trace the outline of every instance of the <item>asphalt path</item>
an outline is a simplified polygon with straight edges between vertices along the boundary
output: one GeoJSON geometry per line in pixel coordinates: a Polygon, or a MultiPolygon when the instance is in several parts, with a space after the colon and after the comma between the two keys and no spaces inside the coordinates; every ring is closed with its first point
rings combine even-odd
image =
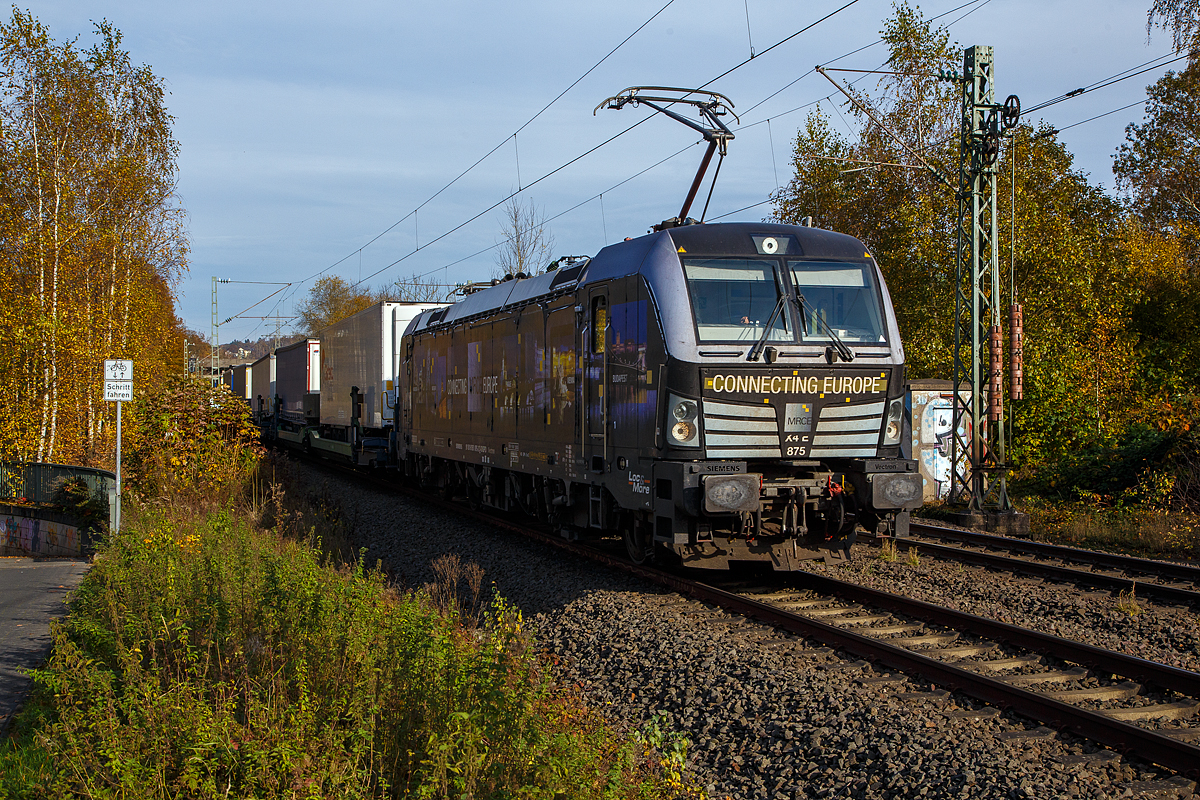
{"type": "Polygon", "coordinates": [[[24,700],[32,681],[25,672],[43,665],[48,657],[52,642],[49,628],[51,619],[66,615],[65,598],[68,592],[77,586],[88,568],[87,559],[0,558],[0,733],[4,732],[14,713],[24,700]]]}

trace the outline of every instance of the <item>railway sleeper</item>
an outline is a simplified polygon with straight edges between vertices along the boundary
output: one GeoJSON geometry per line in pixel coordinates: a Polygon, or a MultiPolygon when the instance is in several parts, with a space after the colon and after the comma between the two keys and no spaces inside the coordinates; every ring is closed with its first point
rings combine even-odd
{"type": "Polygon", "coordinates": [[[1062,683],[1070,683],[1088,675],[1088,669],[1077,667],[1067,670],[1051,670],[1042,672],[1002,676],[998,678],[1014,686],[1032,686],[1041,684],[1062,683]]]}
{"type": "Polygon", "coordinates": [[[974,663],[972,666],[979,671],[1001,671],[1034,665],[1042,665],[1043,661],[1042,657],[1034,655],[1027,655],[1009,658],[992,660],[974,663]]]}
{"type": "MultiPolygon", "coordinates": [[[[1103,709],[1099,712],[1111,718],[1129,722],[1140,722],[1156,720],[1183,720],[1192,718],[1200,707],[1200,701],[1192,700],[1116,709],[1103,709]]],[[[1200,737],[1200,729],[1187,729],[1182,731],[1163,730],[1159,733],[1180,738],[1196,739],[1200,737]]]]}
{"type": "Polygon", "coordinates": [[[1133,682],[1123,682],[1115,685],[1068,690],[1045,692],[1046,696],[1066,702],[1089,701],[1123,700],[1138,695],[1142,688],[1140,684],[1133,682]]]}

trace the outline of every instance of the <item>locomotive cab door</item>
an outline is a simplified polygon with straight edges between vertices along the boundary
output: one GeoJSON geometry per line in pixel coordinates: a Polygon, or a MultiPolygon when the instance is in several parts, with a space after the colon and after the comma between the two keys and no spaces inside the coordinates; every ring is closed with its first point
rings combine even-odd
{"type": "Polygon", "coordinates": [[[608,371],[609,308],[607,283],[590,289],[585,312],[588,316],[585,324],[581,326],[581,333],[585,340],[580,349],[584,354],[585,390],[586,394],[583,450],[590,471],[594,473],[605,473],[608,457],[608,393],[607,389],[608,371]]]}

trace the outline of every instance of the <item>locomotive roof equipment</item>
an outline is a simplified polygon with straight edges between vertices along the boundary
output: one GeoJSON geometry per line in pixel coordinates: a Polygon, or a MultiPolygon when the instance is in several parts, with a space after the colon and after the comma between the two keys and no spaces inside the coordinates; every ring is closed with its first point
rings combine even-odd
{"type": "Polygon", "coordinates": [[[704,90],[654,86],[628,87],[600,103],[594,110],[593,115],[602,107],[619,110],[626,105],[645,105],[699,132],[709,144],[678,216],[655,225],[653,231],[697,223],[687,216],[714,153],[719,150],[719,160],[699,223],[703,222],[722,163],[727,151],[727,142],[736,137],[719,118],[728,114],[740,123],[736,114],[732,111],[733,103],[724,95],[704,90]],[[705,126],[670,110],[669,105],[681,103],[696,107],[709,124],[705,126]],[[670,92],[674,95],[650,94],[646,92],[670,92]]]}

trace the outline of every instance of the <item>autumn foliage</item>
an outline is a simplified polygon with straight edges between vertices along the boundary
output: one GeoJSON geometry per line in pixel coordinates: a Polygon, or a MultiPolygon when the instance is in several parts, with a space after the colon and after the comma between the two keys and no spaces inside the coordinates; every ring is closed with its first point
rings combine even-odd
{"type": "MultiPolygon", "coordinates": [[[[0,173],[5,177],[0,184],[0,459],[111,466],[114,449],[114,404],[103,402],[102,363],[105,358],[133,359],[138,399],[157,395],[169,373],[183,371],[183,332],[174,310],[174,290],[186,266],[185,217],[174,196],[177,146],[165,106],[162,80],[121,50],[121,34],[105,21],[96,25],[94,46],[83,50],[73,41],[60,44],[30,14],[14,10],[11,20],[0,24],[0,173]]],[[[145,401],[125,406],[127,430],[138,427],[145,401]]]]}
{"type": "MultiPolygon", "coordinates": [[[[1130,128],[1128,141],[1116,162],[1123,196],[1113,197],[1073,165],[1073,157],[1051,127],[1022,124],[1003,144],[998,165],[998,225],[1004,308],[1012,297],[1024,306],[1025,399],[1008,406],[1014,434],[1009,454],[1023,476],[1058,474],[1083,453],[1121,453],[1122,464],[1143,452],[1148,430],[1175,440],[1197,422],[1195,398],[1200,394],[1200,341],[1195,334],[1200,318],[1200,284],[1194,237],[1196,213],[1192,198],[1200,161],[1192,132],[1200,80],[1170,73],[1151,89],[1150,122],[1130,128]]],[[[957,85],[937,80],[939,70],[962,70],[962,49],[912,7],[900,2],[881,33],[892,54],[884,75],[862,77],[854,90],[882,123],[906,142],[903,148],[871,118],[848,105],[859,126],[856,137],[839,134],[824,114],[812,113],[793,143],[794,178],[773,196],[773,218],[792,223],[812,214],[816,225],[854,234],[868,245],[885,275],[895,305],[911,378],[951,378],[957,210],[955,192],[922,166],[913,153],[957,184],[960,95],[957,85]]],[[[1179,493],[1158,493],[1163,503],[1178,503],[1179,493]]]]}

